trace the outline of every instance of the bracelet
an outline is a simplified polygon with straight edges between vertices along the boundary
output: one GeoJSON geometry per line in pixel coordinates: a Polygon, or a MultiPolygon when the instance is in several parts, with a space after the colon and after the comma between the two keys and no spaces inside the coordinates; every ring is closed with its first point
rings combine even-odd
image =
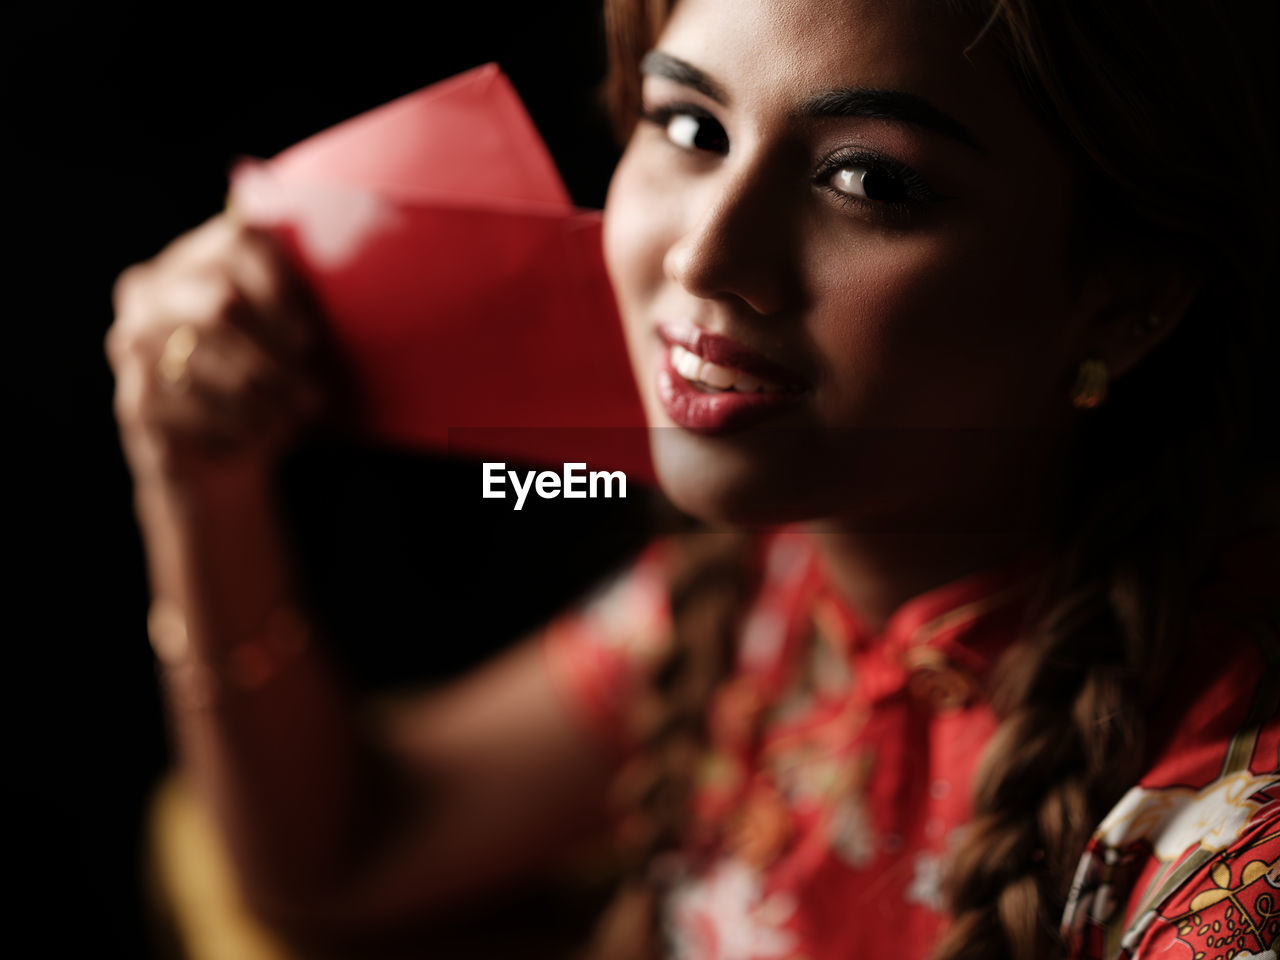
{"type": "Polygon", "coordinates": [[[279,606],[269,614],[257,638],[236,644],[226,654],[221,664],[202,661],[193,652],[186,619],[175,604],[157,600],[150,608],[147,623],[148,636],[162,674],[168,677],[184,705],[196,709],[208,709],[227,692],[253,692],[267,686],[310,646],[310,632],[300,613],[292,606],[279,606]]]}

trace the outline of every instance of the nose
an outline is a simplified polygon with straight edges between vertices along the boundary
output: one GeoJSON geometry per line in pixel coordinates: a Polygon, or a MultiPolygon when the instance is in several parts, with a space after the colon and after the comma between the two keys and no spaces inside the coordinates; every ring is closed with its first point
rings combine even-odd
{"type": "Polygon", "coordinates": [[[782,312],[798,288],[795,273],[797,250],[794,221],[796,208],[785,180],[763,162],[730,168],[727,164],[703,180],[691,194],[686,227],[669,247],[662,264],[667,277],[701,299],[738,300],[757,314],[767,316],[782,312]]]}

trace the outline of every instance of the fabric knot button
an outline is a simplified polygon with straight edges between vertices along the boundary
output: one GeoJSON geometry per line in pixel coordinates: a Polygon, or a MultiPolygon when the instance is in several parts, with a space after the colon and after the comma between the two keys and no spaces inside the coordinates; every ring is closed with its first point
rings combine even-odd
{"type": "Polygon", "coordinates": [[[908,672],[908,688],[914,698],[927,704],[934,713],[960,709],[975,701],[979,693],[978,684],[971,674],[948,659],[939,651],[930,647],[915,647],[904,651],[903,662],[908,672]]]}

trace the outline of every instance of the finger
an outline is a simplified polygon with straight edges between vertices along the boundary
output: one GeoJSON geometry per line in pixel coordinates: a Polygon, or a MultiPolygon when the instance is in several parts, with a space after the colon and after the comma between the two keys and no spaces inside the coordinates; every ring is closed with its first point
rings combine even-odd
{"type": "Polygon", "coordinates": [[[276,241],[268,233],[241,226],[236,235],[236,242],[227,260],[229,274],[247,302],[264,321],[261,330],[273,352],[282,352],[305,358],[315,352],[320,326],[319,310],[309,291],[276,241]]]}
{"type": "Polygon", "coordinates": [[[265,330],[268,320],[249,299],[236,279],[222,265],[214,265],[157,286],[145,310],[150,324],[158,335],[167,337],[176,326],[190,326],[196,329],[199,340],[210,345],[215,354],[229,345],[242,343],[254,370],[260,370],[263,356],[272,358],[282,377],[291,381],[307,380],[313,376],[312,365],[306,358],[282,347],[277,339],[265,330]]]}
{"type": "Polygon", "coordinates": [[[287,256],[267,231],[256,229],[226,214],[220,214],[177,240],[163,252],[160,259],[166,268],[197,273],[208,270],[225,271],[261,323],[250,328],[273,352],[305,354],[314,348],[318,328],[319,309],[287,256]]]}
{"type": "Polygon", "coordinates": [[[174,268],[212,263],[221,259],[234,243],[238,226],[235,220],[225,213],[218,213],[170,242],[150,263],[167,268],[174,268]]]}
{"type": "Polygon", "coordinates": [[[159,367],[159,384],[173,388],[178,380],[226,414],[254,420],[261,409],[273,406],[283,414],[315,416],[323,405],[325,377],[318,359],[299,355],[317,324],[298,282],[280,262],[282,255],[266,236],[243,230],[220,217],[176,241],[160,258],[125,270],[112,290],[117,314],[104,346],[115,372],[135,359],[146,366],[159,367]],[[201,344],[173,353],[175,329],[188,328],[201,344]]]}
{"type": "Polygon", "coordinates": [[[301,413],[309,413],[316,407],[320,391],[312,377],[296,364],[283,364],[257,341],[241,330],[229,327],[213,331],[191,351],[186,367],[192,388],[229,413],[254,424],[273,420],[287,420],[301,413]]]}
{"type": "Polygon", "coordinates": [[[194,379],[185,379],[178,385],[162,382],[149,365],[137,359],[122,366],[117,376],[115,402],[117,418],[126,434],[141,429],[155,440],[181,438],[190,445],[198,444],[203,437],[225,443],[238,436],[247,436],[249,428],[244,411],[221,396],[211,393],[205,384],[194,379]]]}
{"type": "Polygon", "coordinates": [[[253,420],[259,407],[272,403],[294,413],[311,411],[318,406],[319,380],[296,359],[283,360],[265,349],[261,338],[252,334],[257,316],[228,276],[211,268],[203,273],[142,283],[125,293],[122,312],[108,337],[107,349],[116,370],[135,362],[153,371],[156,383],[174,393],[197,386],[196,393],[227,413],[253,420]]]}
{"type": "Polygon", "coordinates": [[[145,349],[149,346],[155,352],[176,326],[190,325],[209,330],[224,326],[248,327],[252,324],[251,307],[226,275],[211,267],[198,272],[161,271],[148,265],[125,272],[117,283],[115,292],[116,316],[107,343],[109,355],[118,352],[125,354],[138,347],[145,349]]]}

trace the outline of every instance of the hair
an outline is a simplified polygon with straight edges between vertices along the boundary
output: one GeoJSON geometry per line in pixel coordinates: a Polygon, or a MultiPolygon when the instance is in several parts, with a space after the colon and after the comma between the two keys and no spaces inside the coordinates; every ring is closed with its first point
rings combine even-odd
{"type": "MultiPolygon", "coordinates": [[[[1265,367],[1276,361],[1275,298],[1268,274],[1276,254],[1277,210],[1269,176],[1277,172],[1265,2],[1208,0],[937,0],[974,24],[974,44],[995,44],[1013,78],[1072,164],[1078,196],[1075,250],[1118,256],[1133,269],[1180,270],[1198,280],[1198,293],[1169,338],[1114,385],[1106,405],[1089,416],[1074,441],[1069,492],[1060,510],[1042,614],[1000,663],[990,701],[1001,723],[976,769],[971,821],[951,859],[946,890],[952,919],[933,960],[1030,960],[1054,955],[1069,884],[1091,830],[1141,773],[1157,744],[1143,723],[1184,643],[1190,588],[1209,571],[1215,552],[1252,519],[1231,505],[1261,502],[1278,469],[1263,432],[1277,400],[1265,367]]],[[[682,539],[672,577],[675,645],[655,677],[656,698],[630,802],[640,814],[638,865],[682,843],[696,754],[706,742],[705,705],[730,668],[735,631],[752,593],[754,574],[742,542],[695,534],[682,539]]],[[[670,5],[664,0],[606,0],[606,27],[611,63],[604,90],[620,137],[628,136],[639,110],[639,60],[654,45],[670,5]]],[[[653,886],[638,867],[622,913],[653,915],[653,886]]]]}

